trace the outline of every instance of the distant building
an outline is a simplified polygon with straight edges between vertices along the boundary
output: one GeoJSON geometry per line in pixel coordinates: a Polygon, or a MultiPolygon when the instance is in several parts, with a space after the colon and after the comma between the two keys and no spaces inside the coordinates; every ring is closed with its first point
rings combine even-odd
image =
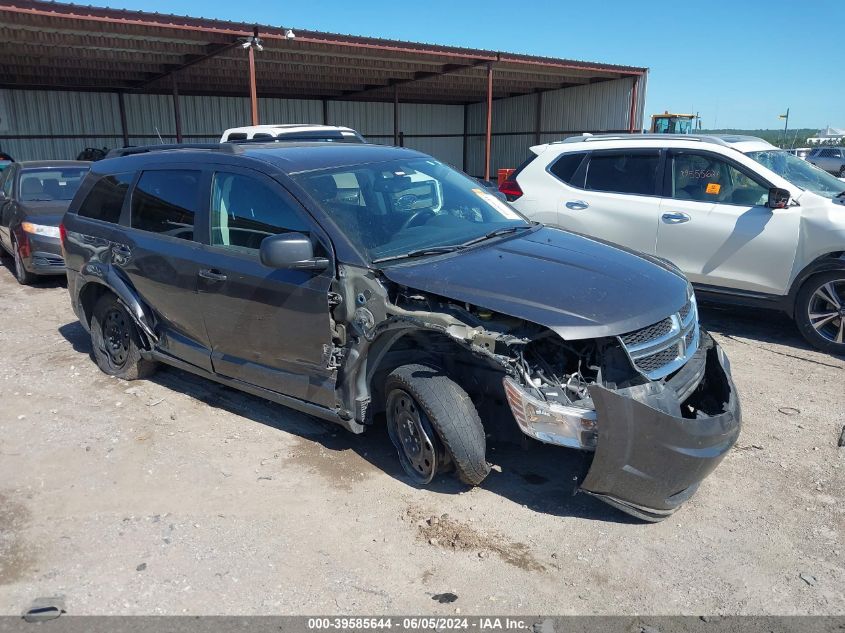
{"type": "Polygon", "coordinates": [[[816,136],[808,138],[807,140],[809,144],[839,144],[845,136],[845,129],[828,127],[818,131],[816,136]]]}

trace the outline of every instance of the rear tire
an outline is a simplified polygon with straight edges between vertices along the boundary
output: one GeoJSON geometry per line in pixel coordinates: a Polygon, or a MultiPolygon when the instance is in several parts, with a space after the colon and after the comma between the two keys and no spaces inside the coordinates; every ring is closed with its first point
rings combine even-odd
{"type": "Polygon", "coordinates": [[[92,316],[90,329],[94,356],[98,366],[105,373],[128,381],[146,378],[156,370],[156,362],[142,358],[141,354],[142,346],[137,327],[123,306],[114,294],[106,294],[97,301],[92,316]]]}
{"type": "Polygon", "coordinates": [[[19,284],[24,285],[31,285],[36,280],[37,276],[25,269],[24,265],[16,240],[12,239],[11,243],[12,247],[13,269],[15,277],[19,284]]]}
{"type": "Polygon", "coordinates": [[[475,407],[467,393],[457,384],[437,369],[415,364],[399,367],[389,374],[385,382],[387,426],[405,472],[419,484],[428,484],[442,468],[445,456],[453,464],[460,481],[470,485],[480,485],[491,469],[486,460],[486,439],[483,427],[475,407]]]}
{"type": "Polygon", "coordinates": [[[798,293],[795,308],[795,320],[801,334],[813,347],[832,354],[845,355],[845,269],[814,276],[805,282],[798,293]]]}

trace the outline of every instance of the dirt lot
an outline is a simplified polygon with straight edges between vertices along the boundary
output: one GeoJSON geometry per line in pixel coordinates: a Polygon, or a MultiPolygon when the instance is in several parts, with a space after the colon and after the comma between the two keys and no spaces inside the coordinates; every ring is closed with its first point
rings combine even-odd
{"type": "Polygon", "coordinates": [[[283,408],[168,368],[149,381],[126,383],[104,376],[89,358],[90,340],[72,314],[64,285],[57,281],[30,288],[18,287],[7,267],[0,267],[0,613],[18,614],[37,597],[61,595],[70,614],[206,614],[451,613],[664,614],[845,614],[845,450],[836,447],[845,419],[845,361],[808,350],[787,320],[772,314],[704,309],[703,321],[729,353],[743,401],[745,425],[737,446],[686,507],[661,525],[640,524],[597,501],[571,492],[583,458],[575,452],[549,448],[494,447],[490,456],[498,467],[481,488],[465,492],[445,478],[427,491],[406,484],[385,434],[358,437],[283,408]],[[452,603],[438,602],[444,592],[458,596],[452,603]]]}

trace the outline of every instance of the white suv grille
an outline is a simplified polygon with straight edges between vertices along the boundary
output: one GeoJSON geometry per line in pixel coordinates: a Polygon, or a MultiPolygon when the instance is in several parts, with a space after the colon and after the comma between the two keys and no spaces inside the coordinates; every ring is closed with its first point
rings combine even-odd
{"type": "Polygon", "coordinates": [[[637,370],[651,380],[657,380],[666,376],[685,364],[699,347],[699,329],[695,296],[691,295],[687,302],[678,313],[673,314],[657,323],[623,335],[619,337],[624,348],[637,370]]]}

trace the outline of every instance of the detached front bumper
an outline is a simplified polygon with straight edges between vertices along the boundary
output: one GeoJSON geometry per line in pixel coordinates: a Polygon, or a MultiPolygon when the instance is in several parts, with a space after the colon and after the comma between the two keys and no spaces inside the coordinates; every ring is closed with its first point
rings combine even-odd
{"type": "Polygon", "coordinates": [[[597,434],[594,459],[579,488],[636,517],[650,521],[659,521],[670,515],[694,494],[701,482],[714,470],[737,440],[741,425],[740,403],[731,377],[729,361],[707,332],[702,331],[700,348],[681,370],[666,382],[653,382],[625,389],[611,390],[595,385],[589,388],[596,412],[595,430],[597,434]]]}

